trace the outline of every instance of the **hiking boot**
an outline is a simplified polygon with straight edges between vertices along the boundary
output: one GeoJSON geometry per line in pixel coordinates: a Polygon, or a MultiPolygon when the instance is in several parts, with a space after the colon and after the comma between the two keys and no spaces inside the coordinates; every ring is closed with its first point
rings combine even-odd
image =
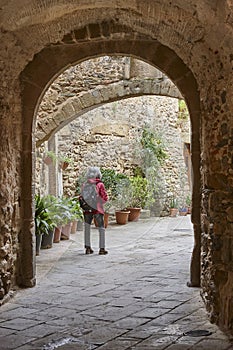
{"type": "Polygon", "coordinates": [[[104,248],[101,248],[99,251],[99,255],[104,255],[108,254],[108,250],[107,252],[104,248]]]}
{"type": "Polygon", "coordinates": [[[92,247],[86,247],[86,251],[85,254],[92,254],[95,252],[90,248],[92,247]]]}

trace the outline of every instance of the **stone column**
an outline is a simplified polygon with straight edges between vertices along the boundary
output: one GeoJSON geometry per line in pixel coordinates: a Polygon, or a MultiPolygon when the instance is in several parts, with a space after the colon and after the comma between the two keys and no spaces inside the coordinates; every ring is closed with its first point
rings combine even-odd
{"type": "Polygon", "coordinates": [[[212,84],[207,91],[207,96],[203,104],[205,111],[203,122],[202,142],[203,146],[202,177],[203,181],[202,200],[203,207],[202,214],[202,269],[201,284],[203,289],[202,294],[212,321],[227,329],[233,329],[233,290],[232,286],[233,264],[233,181],[232,173],[233,149],[233,121],[232,117],[233,103],[233,97],[232,88],[227,90],[226,87],[232,86],[232,74],[230,74],[212,84]]]}
{"type": "MultiPolygon", "coordinates": [[[[54,164],[54,161],[48,168],[48,182],[49,180],[48,187],[48,193],[52,195],[56,196],[61,193],[62,193],[62,190],[60,189],[61,185],[59,179],[59,168],[57,160],[54,164]]],[[[56,155],[58,154],[57,135],[55,134],[49,139],[48,144],[48,151],[53,151],[56,155]]]]}

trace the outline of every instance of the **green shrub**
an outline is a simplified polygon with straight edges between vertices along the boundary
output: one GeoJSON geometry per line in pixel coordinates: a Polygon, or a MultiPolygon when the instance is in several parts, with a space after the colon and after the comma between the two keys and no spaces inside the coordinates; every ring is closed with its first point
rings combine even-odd
{"type": "Polygon", "coordinates": [[[49,230],[50,232],[56,225],[56,224],[47,206],[46,199],[45,197],[41,197],[40,195],[36,195],[35,198],[35,218],[34,216],[35,224],[35,233],[43,235],[44,234],[49,234],[49,230]]]}

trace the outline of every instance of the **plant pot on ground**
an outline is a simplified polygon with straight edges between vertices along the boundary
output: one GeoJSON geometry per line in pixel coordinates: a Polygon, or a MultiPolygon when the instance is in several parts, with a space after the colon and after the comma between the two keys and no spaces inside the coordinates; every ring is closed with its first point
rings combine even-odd
{"type": "Polygon", "coordinates": [[[42,243],[42,239],[44,235],[49,235],[49,232],[53,230],[56,225],[52,218],[48,209],[46,197],[41,197],[39,194],[35,196],[35,219],[34,217],[35,223],[36,244],[36,255],[39,255],[39,251],[42,243]]]}
{"type": "Polygon", "coordinates": [[[188,212],[188,209],[185,207],[181,208],[179,210],[179,215],[182,216],[186,216],[188,212]]]}
{"type": "Polygon", "coordinates": [[[116,219],[116,223],[120,225],[124,225],[127,224],[129,215],[130,213],[130,211],[126,210],[116,210],[115,213],[116,219]]]}
{"type": "Polygon", "coordinates": [[[170,202],[170,216],[172,217],[176,217],[178,213],[178,203],[177,199],[173,196],[170,202]]]}
{"type": "MultiPolygon", "coordinates": [[[[71,214],[72,223],[71,232],[73,234],[77,232],[78,228],[78,223],[80,222],[82,223],[84,219],[83,212],[83,211],[80,205],[78,197],[74,197],[70,198],[68,203],[69,203],[71,214]]],[[[80,227],[80,224],[79,225],[80,227]]]]}
{"type": "Polygon", "coordinates": [[[132,176],[129,178],[130,180],[129,205],[126,209],[130,210],[129,219],[129,221],[138,221],[139,217],[140,217],[141,209],[148,205],[152,204],[154,200],[153,195],[153,193],[150,188],[149,183],[147,179],[141,175],[135,175],[137,176],[132,176]]]}
{"type": "Polygon", "coordinates": [[[68,223],[62,226],[61,235],[61,240],[69,240],[70,238],[71,232],[72,222],[71,222],[69,223],[68,223]]]}
{"type": "Polygon", "coordinates": [[[176,217],[178,213],[178,208],[170,208],[170,217],[176,217]]]}
{"type": "Polygon", "coordinates": [[[40,251],[41,247],[42,235],[40,234],[36,234],[36,256],[39,256],[40,251]]]}
{"type": "Polygon", "coordinates": [[[187,210],[187,214],[191,214],[191,205],[192,201],[191,203],[191,198],[189,194],[186,198],[186,204],[187,210]]]}
{"type": "Polygon", "coordinates": [[[73,220],[72,223],[71,230],[71,234],[75,234],[77,232],[77,228],[78,222],[77,220],[73,220]]]}
{"type": "Polygon", "coordinates": [[[129,204],[130,192],[131,192],[130,183],[128,176],[122,174],[123,176],[118,182],[116,188],[115,187],[116,195],[113,201],[113,207],[116,208],[115,211],[115,215],[117,224],[125,224],[128,222],[128,218],[130,211],[126,209],[129,204]]]}
{"type": "Polygon", "coordinates": [[[61,226],[57,226],[56,228],[55,226],[54,235],[53,243],[59,243],[61,239],[61,228],[62,228],[61,226]]]}
{"type": "Polygon", "coordinates": [[[41,249],[48,249],[52,248],[53,244],[54,236],[54,230],[56,229],[52,228],[54,229],[49,230],[48,234],[43,234],[41,244],[41,249]]]}
{"type": "Polygon", "coordinates": [[[141,208],[131,207],[127,207],[127,211],[128,209],[130,213],[129,214],[128,221],[138,221],[140,216],[141,210],[141,208]]]}

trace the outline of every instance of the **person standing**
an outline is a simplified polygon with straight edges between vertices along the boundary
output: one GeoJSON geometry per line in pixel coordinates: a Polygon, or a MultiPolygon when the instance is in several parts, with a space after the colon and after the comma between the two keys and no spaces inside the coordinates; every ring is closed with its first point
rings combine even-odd
{"type": "Polygon", "coordinates": [[[101,179],[102,175],[100,169],[97,167],[90,167],[87,172],[86,177],[86,181],[83,185],[81,191],[81,195],[86,205],[82,206],[84,214],[84,234],[85,254],[90,254],[95,253],[91,247],[91,224],[94,217],[98,225],[99,235],[99,255],[105,255],[109,253],[105,248],[105,238],[104,215],[104,205],[108,200],[108,196],[104,185],[101,179]]]}

